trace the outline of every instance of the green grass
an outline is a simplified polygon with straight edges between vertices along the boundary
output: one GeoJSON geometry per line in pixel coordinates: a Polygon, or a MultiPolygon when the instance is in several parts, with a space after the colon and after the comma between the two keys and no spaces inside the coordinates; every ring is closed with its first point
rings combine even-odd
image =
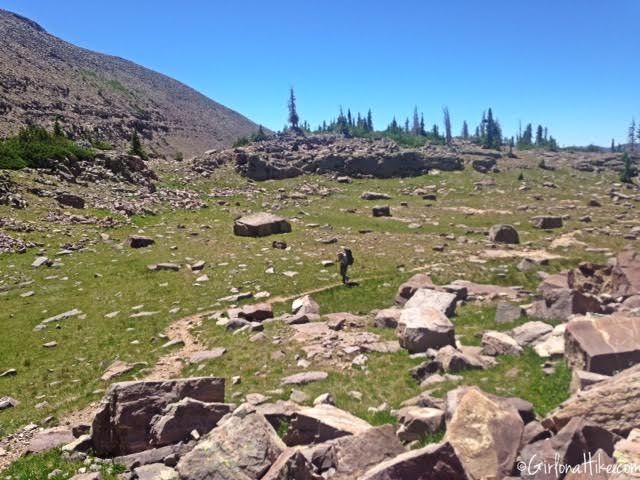
{"type": "MultiPolygon", "coordinates": [[[[66,479],[76,474],[81,467],[87,467],[80,461],[71,461],[64,458],[60,450],[56,449],[45,453],[23,457],[15,462],[2,473],[2,478],[11,478],[11,480],[61,480],[66,479]],[[49,477],[50,472],[58,469],[61,473],[55,476],[49,477]]],[[[103,480],[118,480],[118,473],[122,473],[126,470],[121,466],[108,462],[101,464],[100,472],[103,480]]]]}
{"type": "MultiPolygon", "coordinates": [[[[205,311],[227,308],[217,300],[231,293],[231,288],[288,297],[319,288],[327,289],[314,295],[324,313],[344,311],[360,314],[392,305],[397,287],[417,269],[428,272],[438,284],[463,279],[507,285],[519,284],[532,291],[539,281],[536,273],[524,274],[516,270],[519,257],[471,263],[485,248],[483,231],[495,223],[513,223],[530,249],[547,249],[551,239],[582,226],[576,219],[587,212],[593,216],[591,227],[604,228],[624,207],[608,203],[604,209],[586,209],[586,199],[597,194],[603,198],[615,177],[581,172],[527,170],[525,177],[531,190],[519,192],[518,169],[493,176],[468,171],[393,180],[356,180],[348,186],[317,176],[259,183],[260,192],[227,196],[223,207],[208,193],[221,187],[246,188],[247,182],[228,168],[187,183],[166,166],[160,166],[161,185],[196,190],[211,208],[197,211],[172,211],[160,205],[157,216],[136,217],[116,229],[46,223],[42,220],[55,205],[52,200],[25,193],[31,208],[19,211],[0,205],[0,216],[36,222],[42,229],[29,233],[2,232],[42,244],[43,252],[53,259],[63,244],[88,239],[88,250],[59,258],[61,266],[35,269],[30,266],[38,251],[0,256],[0,316],[7,333],[0,342],[0,369],[17,368],[17,376],[0,379],[0,391],[21,401],[20,406],[0,412],[0,435],[10,434],[29,422],[40,422],[49,415],[59,418],[100,398],[107,385],[98,379],[114,359],[151,365],[162,355],[160,334],[175,319],[205,311]],[[257,239],[234,237],[230,228],[236,215],[264,209],[263,204],[276,205],[278,213],[294,220],[291,234],[257,239]],[[575,203],[575,208],[556,211],[572,215],[564,228],[552,233],[531,228],[529,219],[564,202],[575,203]],[[334,260],[341,244],[351,247],[356,259],[349,276],[360,285],[350,289],[339,284],[337,267],[322,268],[321,260],[334,260]],[[183,268],[180,272],[148,272],[148,264],[170,261],[183,263],[204,259],[210,281],[194,287],[195,275],[183,268]],[[368,214],[373,203],[359,198],[365,189],[390,193],[393,218],[373,218],[368,214]],[[306,183],[333,190],[329,196],[294,201],[281,198],[280,190],[298,192],[306,183]],[[80,309],[86,317],[69,319],[38,333],[32,330],[43,319],[74,308],[80,309]],[[133,232],[156,237],[156,245],[145,249],[116,248],[133,232]],[[427,185],[437,185],[438,200],[431,203],[405,193],[427,185]],[[498,184],[490,192],[474,190],[474,182],[494,178],[498,184]],[[136,305],[157,313],[151,317],[130,318],[136,305]],[[560,188],[552,190],[543,188],[544,175],[550,175],[560,188]],[[287,251],[270,248],[275,238],[289,243],[287,251]],[[337,237],[338,243],[331,245],[316,243],[316,238],[337,237]],[[42,343],[57,340],[58,348],[44,349],[42,343]],[[517,210],[522,203],[535,206],[537,211],[517,210]],[[447,244],[443,253],[431,250],[435,244],[447,244]],[[98,234],[108,233],[114,241],[104,243],[98,234]],[[282,274],[288,269],[299,273],[291,279],[282,274]],[[327,229],[305,227],[312,223],[331,226],[327,229]],[[581,184],[582,197],[575,196],[575,184],[581,184]],[[121,313],[111,320],[104,315],[114,311],[121,313]],[[42,410],[34,407],[45,400],[49,405],[42,410]],[[31,289],[36,293],[31,297],[20,296],[31,289]],[[264,273],[273,264],[276,274],[264,273]],[[470,215],[460,207],[477,209],[470,215]],[[356,208],[357,214],[346,213],[346,208],[356,208]],[[414,221],[420,228],[407,228],[414,221]]],[[[249,343],[247,334],[233,336],[206,319],[198,334],[204,347],[225,346],[227,355],[201,367],[188,366],[181,375],[242,376],[242,384],[228,387],[228,401],[238,401],[244,393],[276,390],[282,377],[302,370],[296,365],[299,346],[285,341],[274,344],[275,337],[287,338],[287,327],[267,325],[267,342],[249,343]],[[281,349],[285,357],[274,360],[270,354],[281,349]]],[[[340,406],[376,424],[390,421],[388,414],[371,414],[367,409],[388,402],[393,408],[421,391],[407,371],[418,363],[403,352],[370,356],[367,371],[327,367],[328,380],[301,388],[312,397],[329,390],[340,406]],[[364,398],[358,402],[348,393],[352,390],[360,391],[364,398]]],[[[568,370],[560,365],[555,376],[543,376],[540,367],[542,361],[529,352],[520,358],[502,358],[494,369],[484,372],[464,372],[464,382],[473,382],[489,390],[521,396],[535,403],[538,414],[547,411],[567,395],[568,370]],[[522,374],[512,379],[505,374],[515,367],[522,374]]],[[[453,321],[465,344],[477,344],[481,330],[508,328],[495,325],[492,308],[463,307],[453,321]]],[[[566,258],[552,261],[541,270],[553,272],[584,260],[604,262],[606,256],[574,248],[556,251],[566,258]]],[[[618,250],[630,242],[620,237],[586,233],[577,237],[593,246],[618,250]]],[[[39,186],[28,171],[9,172],[15,180],[30,186],[39,186]]],[[[149,370],[144,367],[119,379],[140,378],[149,370]]],[[[105,216],[108,212],[88,208],[83,215],[105,216]]],[[[290,309],[289,301],[275,306],[280,314],[290,309]]],[[[83,194],[83,189],[65,183],[65,188],[83,194]]],[[[391,340],[393,331],[374,331],[391,340]]],[[[288,390],[272,398],[288,398],[288,390]]]]}
{"type": "Polygon", "coordinates": [[[459,382],[448,382],[439,386],[435,391],[435,395],[443,395],[452,388],[462,385],[476,385],[487,392],[506,397],[513,396],[529,400],[534,406],[535,412],[542,417],[568,398],[571,378],[571,371],[564,361],[555,361],[555,372],[550,375],[545,374],[541,367],[545,360],[541,358],[531,349],[525,349],[524,354],[520,356],[504,356],[498,357],[496,366],[487,370],[469,370],[461,373],[463,380],[459,382]]]}

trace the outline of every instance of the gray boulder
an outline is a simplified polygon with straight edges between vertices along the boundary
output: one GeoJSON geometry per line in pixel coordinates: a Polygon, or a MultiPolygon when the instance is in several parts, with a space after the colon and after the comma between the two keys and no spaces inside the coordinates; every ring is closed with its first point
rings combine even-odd
{"type": "Polygon", "coordinates": [[[269,213],[255,213],[240,218],[235,221],[233,231],[236,236],[260,237],[274,234],[287,233],[291,232],[291,224],[283,218],[269,213]]]}

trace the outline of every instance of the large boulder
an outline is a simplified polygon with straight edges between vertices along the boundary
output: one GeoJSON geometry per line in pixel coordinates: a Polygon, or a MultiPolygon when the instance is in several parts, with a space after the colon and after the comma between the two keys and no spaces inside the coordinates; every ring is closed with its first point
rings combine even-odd
{"type": "Polygon", "coordinates": [[[640,365],[636,365],[594,385],[587,389],[576,393],[554,410],[544,419],[543,424],[546,428],[557,431],[564,427],[573,417],[583,417],[586,421],[623,436],[629,433],[633,428],[640,428],[640,365]]]}
{"type": "Polygon", "coordinates": [[[615,444],[619,441],[620,437],[596,425],[589,424],[580,418],[572,418],[555,436],[533,442],[525,446],[520,453],[519,465],[525,466],[521,473],[523,479],[550,479],[561,478],[554,475],[555,471],[550,469],[551,476],[543,476],[540,467],[544,465],[551,469],[557,464],[569,467],[576,467],[600,450],[609,456],[613,454],[615,444]]]}
{"type": "Polygon", "coordinates": [[[574,368],[605,375],[612,375],[640,362],[640,317],[618,313],[607,316],[586,316],[576,317],[570,320],[565,329],[565,354],[570,365],[574,368]]]}
{"type": "Polygon", "coordinates": [[[151,428],[152,446],[162,446],[189,440],[191,432],[195,430],[201,435],[207,433],[214,428],[221,419],[231,411],[231,405],[220,403],[213,403],[203,402],[189,398],[185,398],[168,406],[162,415],[154,417],[151,428]]]}
{"type": "Polygon", "coordinates": [[[640,293],[640,254],[632,249],[624,249],[616,258],[611,273],[610,286],[611,294],[616,297],[628,297],[640,293]]]}
{"type": "Polygon", "coordinates": [[[550,229],[561,228],[563,225],[563,221],[561,217],[549,216],[539,216],[532,219],[532,223],[535,228],[544,229],[550,229]]]}
{"type": "Polygon", "coordinates": [[[287,445],[291,446],[322,442],[340,437],[364,432],[371,427],[369,423],[345,411],[328,404],[321,404],[313,407],[303,408],[294,414],[284,440],[287,445]]]}
{"type": "Polygon", "coordinates": [[[262,415],[255,413],[250,413],[245,415],[231,415],[216,428],[200,440],[196,447],[180,459],[176,468],[182,479],[197,480],[246,480],[262,478],[281,454],[285,451],[286,447],[273,428],[262,415]]]}
{"type": "Polygon", "coordinates": [[[80,196],[68,193],[60,193],[55,197],[60,206],[66,206],[78,209],[85,209],[85,200],[80,196]]]}
{"type": "Polygon", "coordinates": [[[406,349],[411,353],[426,352],[429,348],[438,349],[447,345],[455,346],[454,326],[444,313],[436,309],[424,307],[405,308],[402,312],[398,321],[398,326],[396,332],[401,346],[406,349]]]}
{"type": "Polygon", "coordinates": [[[506,403],[496,401],[475,387],[466,391],[458,401],[457,407],[447,427],[445,438],[452,446],[470,479],[479,480],[486,478],[503,478],[511,473],[517,456],[521,438],[524,428],[524,424],[517,410],[506,403]]]}
{"type": "Polygon", "coordinates": [[[404,305],[415,293],[418,289],[427,288],[435,288],[435,285],[427,274],[419,273],[410,278],[409,280],[401,284],[396,295],[395,302],[400,305],[404,305]]]}
{"type": "Polygon", "coordinates": [[[367,471],[359,480],[467,480],[467,476],[462,465],[450,443],[446,442],[438,444],[430,444],[423,448],[403,453],[392,459],[381,463],[367,471]]]}
{"type": "Polygon", "coordinates": [[[419,288],[406,303],[404,308],[407,309],[416,307],[419,308],[429,308],[437,310],[441,312],[448,317],[452,317],[455,313],[457,303],[457,299],[456,295],[452,293],[425,288],[419,288]]]}
{"type": "Polygon", "coordinates": [[[303,454],[299,448],[287,448],[276,460],[271,466],[267,473],[263,476],[261,480],[323,480],[323,477],[317,474],[314,466],[303,454]]]}
{"type": "Polygon", "coordinates": [[[139,235],[132,235],[127,238],[125,243],[132,248],[144,248],[148,246],[152,245],[156,242],[153,238],[139,235]]]}
{"type": "Polygon", "coordinates": [[[520,244],[519,237],[517,230],[513,226],[504,224],[498,224],[491,227],[489,231],[489,240],[496,243],[515,244],[520,244]]]}
{"type": "Polygon", "coordinates": [[[404,442],[410,442],[422,439],[426,434],[438,432],[444,427],[444,411],[436,408],[413,406],[401,408],[398,412],[398,419],[400,426],[397,432],[397,436],[404,442]]]}
{"type": "Polygon", "coordinates": [[[234,234],[238,236],[261,237],[274,234],[287,233],[291,232],[291,224],[283,218],[269,213],[254,213],[237,219],[234,224],[234,234]]]}
{"type": "Polygon", "coordinates": [[[305,448],[303,452],[320,473],[332,472],[330,479],[335,480],[350,480],[358,478],[368,470],[378,464],[391,459],[404,452],[405,448],[394,433],[394,428],[390,424],[378,427],[373,427],[359,433],[342,437],[305,448]]]}
{"type": "Polygon", "coordinates": [[[505,355],[522,355],[523,350],[514,338],[502,332],[494,331],[488,331],[483,334],[481,341],[482,345],[482,354],[492,356],[505,355]]]}
{"type": "Polygon", "coordinates": [[[27,453],[39,453],[60,447],[73,441],[74,437],[70,428],[66,427],[54,427],[36,433],[30,440],[27,449],[27,453]]]}
{"type": "Polygon", "coordinates": [[[152,419],[157,415],[161,415],[166,407],[187,397],[204,402],[224,402],[225,379],[210,377],[191,378],[162,381],[135,381],[115,383],[109,387],[99,406],[92,423],[91,435],[96,454],[103,456],[112,456],[125,455],[142,451],[150,448],[152,419]]]}

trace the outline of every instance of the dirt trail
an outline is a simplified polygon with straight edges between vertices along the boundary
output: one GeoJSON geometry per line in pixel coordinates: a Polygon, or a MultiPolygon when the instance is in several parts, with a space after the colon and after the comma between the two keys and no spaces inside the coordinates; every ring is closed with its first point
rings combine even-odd
{"type": "MultiPolygon", "coordinates": [[[[168,341],[182,341],[183,345],[161,356],[153,367],[142,376],[138,380],[160,380],[174,378],[179,376],[190,356],[206,347],[190,332],[195,328],[201,325],[203,320],[207,317],[225,310],[211,310],[181,318],[171,323],[164,331],[168,341]]],[[[24,454],[32,437],[38,432],[38,427],[30,430],[24,429],[4,438],[0,439],[0,472],[24,454]],[[5,454],[1,454],[4,448],[5,454]]],[[[93,402],[82,409],[65,415],[59,421],[59,425],[75,425],[90,422],[99,402],[93,402]]],[[[289,302],[304,295],[311,295],[341,287],[343,283],[337,283],[289,295],[284,295],[272,297],[266,300],[266,303],[272,304],[289,302]]],[[[374,276],[358,279],[360,283],[381,278],[384,276],[374,276]]],[[[427,270],[427,265],[408,270],[414,272],[427,270]]]]}

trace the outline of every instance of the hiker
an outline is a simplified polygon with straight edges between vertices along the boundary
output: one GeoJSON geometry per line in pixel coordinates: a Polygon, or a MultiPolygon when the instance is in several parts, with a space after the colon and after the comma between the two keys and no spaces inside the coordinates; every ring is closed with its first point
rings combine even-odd
{"type": "Polygon", "coordinates": [[[347,284],[349,280],[347,273],[348,267],[354,263],[354,260],[351,249],[343,247],[342,251],[338,253],[338,259],[340,271],[340,276],[341,274],[343,284],[347,284]]]}

